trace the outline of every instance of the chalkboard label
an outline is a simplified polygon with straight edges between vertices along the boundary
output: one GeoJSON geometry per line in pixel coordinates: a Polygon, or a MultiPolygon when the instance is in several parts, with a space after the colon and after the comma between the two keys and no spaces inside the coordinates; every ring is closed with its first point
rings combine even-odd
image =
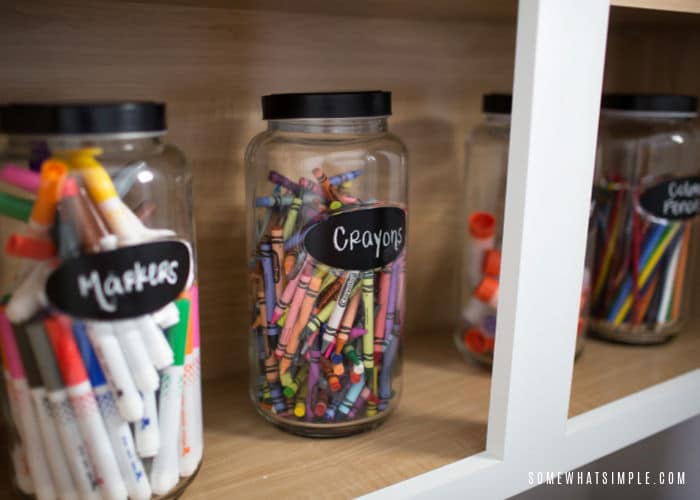
{"type": "Polygon", "coordinates": [[[311,226],[304,235],[304,247],[313,258],[332,267],[345,270],[367,270],[380,268],[395,260],[404,248],[406,235],[405,226],[405,212],[403,208],[383,206],[379,207],[357,209],[332,215],[311,226]]]}
{"type": "Polygon", "coordinates": [[[86,319],[104,320],[127,319],[151,313],[163,307],[175,299],[185,288],[190,272],[190,247],[182,241],[168,240],[147,243],[94,254],[84,255],[64,260],[61,264],[49,277],[46,287],[47,298],[53,306],[69,315],[86,319]]]}
{"type": "Polygon", "coordinates": [[[657,184],[645,190],[640,197],[640,204],[643,209],[652,215],[666,220],[680,220],[692,218],[700,212],[700,177],[684,177],[665,181],[657,184]]]}

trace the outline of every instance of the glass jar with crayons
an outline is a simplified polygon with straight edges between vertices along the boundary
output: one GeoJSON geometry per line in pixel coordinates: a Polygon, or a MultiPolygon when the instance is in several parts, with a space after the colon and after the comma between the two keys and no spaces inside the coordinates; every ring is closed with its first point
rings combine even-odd
{"type": "Polygon", "coordinates": [[[387,119],[391,112],[391,94],[381,91],[266,95],[262,100],[263,115],[268,129],[252,139],[247,151],[248,237],[251,317],[250,334],[250,396],[256,408],[270,423],[303,436],[323,437],[340,436],[369,429],[384,421],[397,405],[401,388],[401,340],[405,314],[404,304],[407,180],[407,152],[400,140],[388,132],[387,119]]]}
{"type": "MultiPolygon", "coordinates": [[[[462,235],[464,239],[461,281],[461,312],[454,338],[458,350],[466,357],[487,365],[492,364],[494,351],[503,230],[512,98],[510,94],[487,94],[482,97],[482,109],[486,119],[474,129],[466,145],[466,165],[464,179],[464,211],[462,235]]],[[[580,313],[577,327],[576,355],[580,354],[584,346],[585,322],[585,310],[588,300],[588,272],[586,269],[581,294],[580,313]]]]}
{"type": "Polygon", "coordinates": [[[165,104],[150,102],[105,103],[15,104],[0,108],[2,147],[0,151],[0,231],[4,244],[0,280],[5,295],[0,304],[0,339],[5,379],[4,390],[11,437],[9,448],[17,489],[41,499],[66,498],[143,499],[181,492],[197,473],[203,450],[199,347],[198,292],[196,279],[190,172],[184,155],[166,142],[165,104]]]}
{"type": "Polygon", "coordinates": [[[662,95],[607,94],[603,96],[595,181],[594,185],[596,240],[588,249],[594,260],[590,327],[595,334],[609,340],[637,344],[649,344],[663,342],[680,331],[686,318],[694,252],[693,237],[700,207],[700,144],[691,126],[691,119],[697,116],[697,98],[688,96],[662,95]]]}

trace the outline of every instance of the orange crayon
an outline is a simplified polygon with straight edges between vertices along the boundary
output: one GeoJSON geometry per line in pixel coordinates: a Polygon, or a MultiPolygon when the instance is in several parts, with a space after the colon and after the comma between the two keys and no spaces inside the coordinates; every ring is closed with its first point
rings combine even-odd
{"type": "Polygon", "coordinates": [[[336,340],[335,353],[340,355],[348,340],[351,329],[355,319],[361,298],[360,290],[358,290],[351,299],[344,314],[342,322],[338,332],[338,335],[336,340]]]}
{"type": "Polygon", "coordinates": [[[317,272],[311,279],[309,286],[304,297],[295,323],[292,329],[292,332],[283,357],[280,362],[280,373],[285,374],[290,366],[299,344],[299,338],[302,331],[311,317],[312,310],[318,296],[321,283],[323,279],[321,272],[317,272]]]}

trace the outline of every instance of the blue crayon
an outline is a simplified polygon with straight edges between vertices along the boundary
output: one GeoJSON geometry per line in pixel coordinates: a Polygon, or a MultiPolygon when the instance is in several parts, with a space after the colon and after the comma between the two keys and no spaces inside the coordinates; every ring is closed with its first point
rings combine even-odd
{"type": "Polygon", "coordinates": [[[325,420],[330,422],[335,420],[337,411],[339,406],[346,396],[350,388],[347,384],[341,391],[334,395],[332,400],[329,404],[326,410],[325,416],[325,420]]]}
{"type": "MultiPolygon", "coordinates": [[[[274,194],[273,195],[256,197],[255,202],[255,206],[259,208],[269,208],[290,207],[296,198],[295,195],[288,194],[284,195],[274,194]]],[[[311,203],[319,200],[321,198],[314,193],[308,192],[304,192],[302,198],[302,203],[311,203]]]]}
{"type": "Polygon", "coordinates": [[[281,386],[279,382],[270,382],[269,385],[270,394],[272,402],[274,408],[277,413],[284,413],[287,408],[284,400],[281,386]]]}
{"type": "Polygon", "coordinates": [[[331,185],[336,186],[342,184],[342,183],[351,181],[358,177],[363,173],[359,168],[358,170],[354,170],[350,171],[337,175],[329,177],[329,181],[331,185]]]}
{"type": "Polygon", "coordinates": [[[302,244],[305,232],[301,231],[291,235],[284,243],[284,249],[285,253],[286,253],[293,249],[298,247],[302,244]]]}
{"type": "Polygon", "coordinates": [[[391,374],[393,362],[397,352],[399,344],[399,340],[400,325],[395,323],[390,336],[391,338],[388,342],[385,349],[382,361],[382,369],[379,378],[378,396],[381,402],[378,406],[380,410],[385,408],[391,396],[391,374]]]}
{"type": "Polygon", "coordinates": [[[365,384],[365,379],[363,374],[359,382],[352,385],[347,392],[346,396],[344,398],[338,408],[338,410],[343,416],[347,416],[357,400],[365,384]]]}

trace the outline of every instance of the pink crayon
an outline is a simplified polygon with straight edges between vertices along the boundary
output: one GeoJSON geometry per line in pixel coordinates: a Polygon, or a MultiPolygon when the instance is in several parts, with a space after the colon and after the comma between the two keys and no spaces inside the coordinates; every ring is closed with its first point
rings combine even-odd
{"type": "Polygon", "coordinates": [[[310,264],[308,262],[304,264],[302,269],[293,279],[289,280],[280,298],[279,297],[272,314],[271,323],[276,323],[283,315],[285,311],[290,305],[291,302],[296,295],[295,293],[301,278],[305,273],[309,273],[310,277],[310,264]]]}
{"type": "Polygon", "coordinates": [[[13,185],[29,193],[37,193],[40,181],[40,173],[15,165],[7,164],[0,169],[0,181],[13,185]]]}
{"type": "Polygon", "coordinates": [[[23,366],[14,336],[11,325],[4,311],[4,307],[0,309],[0,341],[9,372],[13,379],[24,379],[25,375],[23,366]]]}
{"type": "Polygon", "coordinates": [[[290,339],[293,328],[296,323],[301,304],[309,286],[311,275],[310,269],[306,268],[303,272],[291,303],[280,338],[275,350],[275,357],[279,360],[283,357],[290,339]]]}
{"type": "Polygon", "coordinates": [[[350,331],[349,338],[350,340],[354,340],[365,335],[367,332],[367,330],[363,328],[352,328],[350,331]]]}

